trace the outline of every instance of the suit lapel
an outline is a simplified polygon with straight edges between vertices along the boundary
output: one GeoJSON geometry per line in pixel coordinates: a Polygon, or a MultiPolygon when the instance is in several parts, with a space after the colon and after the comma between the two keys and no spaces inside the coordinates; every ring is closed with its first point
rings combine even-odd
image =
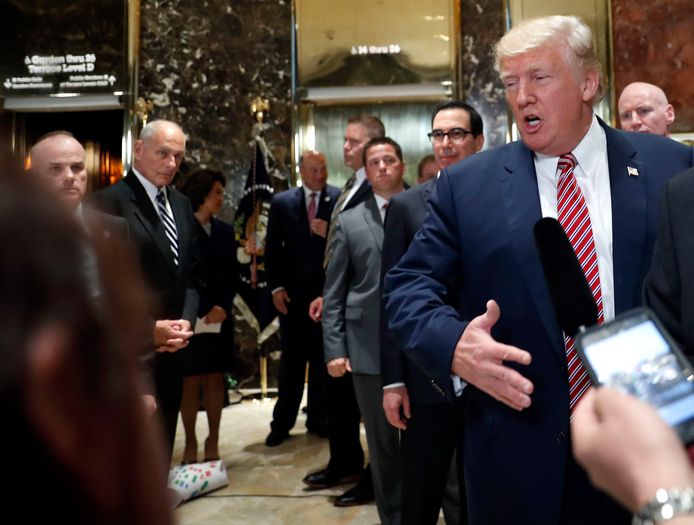
{"type": "Polygon", "coordinates": [[[511,240],[516,252],[520,270],[524,277],[528,291],[549,338],[562,362],[565,361],[563,338],[555,316],[553,306],[533,237],[533,227],[542,216],[537,181],[532,152],[518,141],[510,151],[509,157],[505,164],[505,170],[500,176],[499,181],[502,191],[511,240]]]}
{"type": "Polygon", "coordinates": [[[634,306],[634,290],[640,290],[639,279],[643,265],[643,257],[647,226],[647,194],[646,187],[648,175],[646,165],[637,159],[636,150],[616,131],[600,122],[606,134],[612,209],[613,263],[615,312],[620,313],[634,306]]]}
{"type": "Polygon", "coordinates": [[[355,193],[350,199],[344,209],[348,209],[353,207],[362,202],[364,195],[371,190],[371,186],[367,179],[364,179],[355,193]]]}
{"type": "Polygon", "coordinates": [[[375,197],[373,195],[364,202],[364,212],[363,216],[373,237],[379,252],[381,252],[383,241],[383,227],[377,203],[375,197]]]}
{"type": "Polygon", "coordinates": [[[308,221],[308,217],[307,206],[304,191],[301,187],[294,189],[295,192],[292,201],[292,205],[294,208],[293,212],[299,221],[299,226],[302,232],[310,232],[308,221]]]}
{"type": "Polygon", "coordinates": [[[330,221],[330,212],[331,198],[327,190],[327,185],[321,192],[319,198],[316,217],[326,220],[330,221]]]}
{"type": "MultiPolygon", "coordinates": [[[[176,225],[178,241],[179,261],[179,266],[188,259],[188,249],[190,245],[189,239],[192,234],[188,227],[190,225],[186,219],[186,213],[187,203],[184,197],[171,188],[167,188],[167,197],[169,201],[176,225]]],[[[167,249],[171,252],[167,238],[167,249]]],[[[175,263],[173,268],[176,268],[175,263]]]]}
{"type": "Polygon", "coordinates": [[[431,182],[427,182],[423,190],[419,194],[421,200],[424,208],[426,210],[428,206],[428,201],[430,197],[431,192],[433,189],[438,179],[436,177],[431,180],[431,182]]]}
{"type": "Polygon", "coordinates": [[[135,218],[136,217],[152,239],[165,260],[172,270],[176,272],[177,270],[165,231],[161,220],[144,188],[137,178],[131,171],[124,179],[125,183],[129,186],[132,192],[132,198],[135,218]]]}

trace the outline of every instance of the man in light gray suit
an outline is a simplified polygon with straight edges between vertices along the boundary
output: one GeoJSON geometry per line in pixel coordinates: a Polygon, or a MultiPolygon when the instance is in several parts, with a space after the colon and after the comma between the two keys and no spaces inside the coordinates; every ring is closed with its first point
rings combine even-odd
{"type": "Polygon", "coordinates": [[[383,241],[383,222],[389,199],[403,190],[403,176],[405,169],[400,146],[389,137],[372,139],[364,148],[363,156],[366,175],[372,187],[373,195],[355,207],[344,211],[337,217],[334,240],[334,250],[327,269],[323,298],[323,331],[325,359],[329,375],[339,377],[351,371],[358,404],[365,424],[376,501],[381,522],[387,525],[400,524],[401,490],[401,470],[397,430],[388,423],[382,408],[382,382],[380,374],[379,342],[381,249],[383,241]]]}

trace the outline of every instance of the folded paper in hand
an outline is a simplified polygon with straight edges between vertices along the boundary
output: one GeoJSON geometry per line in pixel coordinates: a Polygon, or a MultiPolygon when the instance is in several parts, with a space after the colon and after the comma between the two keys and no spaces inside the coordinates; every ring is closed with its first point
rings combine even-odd
{"type": "Polygon", "coordinates": [[[221,333],[221,322],[213,323],[206,323],[203,318],[198,318],[195,325],[194,332],[195,334],[210,333],[221,333]]]}

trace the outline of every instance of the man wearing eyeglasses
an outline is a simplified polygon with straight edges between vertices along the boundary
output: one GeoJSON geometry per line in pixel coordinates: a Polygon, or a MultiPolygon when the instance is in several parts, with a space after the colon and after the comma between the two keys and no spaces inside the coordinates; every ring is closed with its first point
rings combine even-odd
{"type": "MultiPolygon", "coordinates": [[[[456,406],[449,403],[442,392],[435,390],[428,378],[406,357],[401,348],[387,328],[383,312],[380,330],[381,346],[381,371],[383,382],[383,407],[388,421],[401,431],[401,447],[403,462],[402,524],[436,524],[442,505],[446,524],[467,523],[464,500],[464,490],[459,484],[453,456],[456,442],[456,406]]],[[[477,111],[466,103],[454,100],[443,103],[436,107],[432,116],[432,130],[428,135],[432,143],[435,159],[440,169],[447,167],[481,150],[484,144],[483,123],[477,111]]],[[[436,178],[391,198],[386,218],[382,255],[382,276],[401,259],[424,219],[430,194],[436,183],[436,178]]]]}
{"type": "Polygon", "coordinates": [[[447,167],[481,150],[484,144],[483,126],[481,118],[474,108],[463,102],[453,100],[439,105],[434,111],[432,119],[432,130],[428,135],[432,143],[434,153],[440,169],[447,167]]]}

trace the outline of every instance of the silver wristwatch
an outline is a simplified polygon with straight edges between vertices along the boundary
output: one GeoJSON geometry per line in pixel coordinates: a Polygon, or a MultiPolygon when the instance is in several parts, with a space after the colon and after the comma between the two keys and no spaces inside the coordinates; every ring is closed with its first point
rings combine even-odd
{"type": "Polygon", "coordinates": [[[667,521],[677,516],[685,514],[690,514],[694,515],[694,488],[658,489],[655,497],[643,506],[633,518],[632,525],[656,525],[657,523],[667,521]]]}

